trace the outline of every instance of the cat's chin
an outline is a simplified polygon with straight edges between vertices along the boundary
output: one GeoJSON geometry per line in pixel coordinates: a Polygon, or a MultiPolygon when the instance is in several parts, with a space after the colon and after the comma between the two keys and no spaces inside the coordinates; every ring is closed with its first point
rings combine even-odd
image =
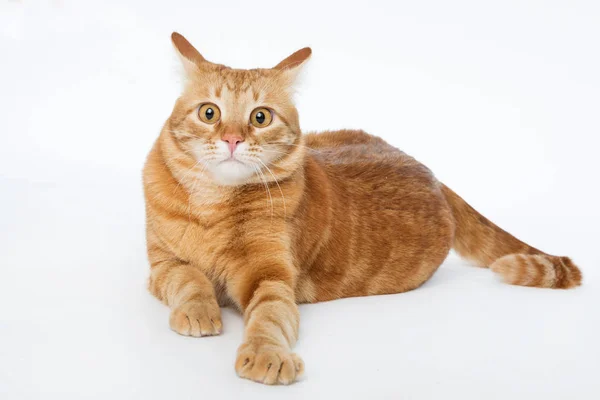
{"type": "Polygon", "coordinates": [[[252,166],[237,160],[225,160],[209,167],[213,180],[217,184],[223,186],[238,186],[249,182],[256,172],[252,166]]]}

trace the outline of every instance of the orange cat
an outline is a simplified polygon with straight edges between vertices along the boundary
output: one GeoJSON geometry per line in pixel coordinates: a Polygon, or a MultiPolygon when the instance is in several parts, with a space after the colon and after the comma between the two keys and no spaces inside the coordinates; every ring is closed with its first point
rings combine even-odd
{"type": "Polygon", "coordinates": [[[234,305],[244,314],[245,334],[234,365],[239,376],[268,384],[291,384],[303,371],[303,361],[291,351],[298,336],[299,316],[297,304],[350,297],[404,292],[421,286],[436,270],[452,248],[467,259],[498,272],[510,284],[554,288],[570,288],[581,284],[582,274],[569,258],[548,255],[522,242],[493,224],[433,176],[429,169],[382,140],[361,131],[341,131],[302,135],[291,95],[295,77],[312,52],[307,48],[298,51],[271,69],[238,70],[206,61],[187,40],[175,32],[171,38],[181,57],[187,76],[186,86],[149,155],[144,170],[148,254],[151,267],[149,290],[171,308],[170,327],[181,335],[202,336],[221,333],[220,305],[234,305]]]}

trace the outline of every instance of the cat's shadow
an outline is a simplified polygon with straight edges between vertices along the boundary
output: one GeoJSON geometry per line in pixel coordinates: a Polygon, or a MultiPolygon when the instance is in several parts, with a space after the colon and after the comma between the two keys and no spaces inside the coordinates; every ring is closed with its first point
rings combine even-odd
{"type": "Polygon", "coordinates": [[[464,277],[473,273],[473,269],[479,269],[471,265],[466,261],[460,259],[456,256],[450,255],[442,264],[429,280],[422,285],[422,288],[426,288],[444,286],[460,280],[464,280],[464,277]]]}

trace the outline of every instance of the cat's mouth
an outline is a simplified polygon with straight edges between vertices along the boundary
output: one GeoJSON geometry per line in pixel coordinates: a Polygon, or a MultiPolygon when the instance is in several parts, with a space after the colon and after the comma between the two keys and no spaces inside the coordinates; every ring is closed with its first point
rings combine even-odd
{"type": "Polygon", "coordinates": [[[244,161],[237,157],[225,157],[209,167],[216,182],[223,185],[239,185],[244,183],[254,175],[255,169],[252,165],[244,161]]]}
{"type": "Polygon", "coordinates": [[[235,164],[239,164],[246,165],[244,162],[232,156],[232,157],[226,159],[220,162],[219,164],[231,164],[231,163],[235,164]]]}

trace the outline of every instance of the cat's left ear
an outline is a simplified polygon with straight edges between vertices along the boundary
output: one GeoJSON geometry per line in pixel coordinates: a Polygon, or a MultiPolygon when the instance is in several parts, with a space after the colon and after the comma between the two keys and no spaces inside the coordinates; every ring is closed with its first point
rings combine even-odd
{"type": "Polygon", "coordinates": [[[302,68],[310,58],[312,51],[309,47],[306,47],[297,51],[272,68],[282,72],[289,77],[291,84],[295,80],[302,68]]]}

